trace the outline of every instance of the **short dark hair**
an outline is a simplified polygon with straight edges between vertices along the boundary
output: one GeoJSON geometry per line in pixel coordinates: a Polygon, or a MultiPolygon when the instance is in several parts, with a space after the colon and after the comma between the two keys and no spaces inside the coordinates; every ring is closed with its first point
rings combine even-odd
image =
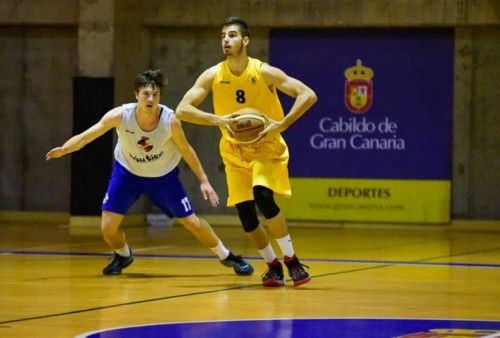
{"type": "Polygon", "coordinates": [[[227,18],[222,27],[226,27],[232,25],[237,25],[243,38],[244,36],[250,37],[250,33],[251,33],[250,27],[247,23],[247,22],[242,19],[238,17],[231,17],[227,18]]]}
{"type": "Polygon", "coordinates": [[[167,81],[164,76],[161,70],[157,69],[158,70],[148,70],[138,75],[135,81],[135,92],[138,93],[140,89],[149,85],[150,85],[154,88],[158,88],[161,92],[163,88],[167,81]]]}

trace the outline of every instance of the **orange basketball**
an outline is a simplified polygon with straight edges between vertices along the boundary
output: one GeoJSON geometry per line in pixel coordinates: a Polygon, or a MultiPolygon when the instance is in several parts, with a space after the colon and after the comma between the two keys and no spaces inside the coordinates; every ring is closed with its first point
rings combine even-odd
{"type": "Polygon", "coordinates": [[[266,117],[262,114],[256,110],[251,108],[245,108],[236,112],[237,115],[234,121],[228,126],[231,130],[233,139],[234,139],[240,143],[252,143],[258,141],[261,137],[258,136],[259,133],[267,127],[268,121],[266,117]]]}

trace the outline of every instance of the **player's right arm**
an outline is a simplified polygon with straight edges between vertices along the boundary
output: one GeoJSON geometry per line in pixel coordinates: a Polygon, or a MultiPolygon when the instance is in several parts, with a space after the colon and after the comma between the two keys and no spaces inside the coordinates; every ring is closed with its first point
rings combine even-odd
{"type": "Polygon", "coordinates": [[[46,160],[57,158],[79,150],[113,128],[117,128],[121,121],[121,115],[122,107],[116,107],[108,112],[95,124],[83,132],[74,136],[69,139],[61,146],[56,147],[50,150],[46,155],[46,160]]]}
{"type": "Polygon", "coordinates": [[[221,126],[226,123],[226,119],[212,113],[206,112],[196,107],[199,105],[205,100],[210,91],[217,72],[218,66],[216,65],[204,71],[198,78],[195,83],[186,93],[176,109],[175,113],[177,118],[184,121],[196,124],[214,126],[221,126]]]}

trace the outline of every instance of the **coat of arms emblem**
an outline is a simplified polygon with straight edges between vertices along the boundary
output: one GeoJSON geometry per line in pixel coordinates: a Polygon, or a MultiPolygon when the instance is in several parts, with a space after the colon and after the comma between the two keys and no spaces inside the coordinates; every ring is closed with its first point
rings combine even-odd
{"type": "Polygon", "coordinates": [[[363,114],[371,107],[373,100],[373,84],[371,80],[374,74],[372,69],[362,65],[362,61],[358,59],[356,62],[356,66],[350,67],[345,70],[344,74],[346,78],[344,97],[346,107],[353,113],[358,114],[363,114]]]}

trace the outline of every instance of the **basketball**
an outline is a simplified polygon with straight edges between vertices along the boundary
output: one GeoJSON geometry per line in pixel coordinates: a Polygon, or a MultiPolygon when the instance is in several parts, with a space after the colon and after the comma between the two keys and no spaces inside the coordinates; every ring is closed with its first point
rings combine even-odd
{"type": "Polygon", "coordinates": [[[256,110],[251,108],[244,108],[234,113],[235,119],[229,126],[231,133],[232,138],[239,142],[244,144],[251,143],[258,141],[261,137],[258,136],[259,133],[266,128],[268,123],[268,119],[263,114],[256,110]]]}

